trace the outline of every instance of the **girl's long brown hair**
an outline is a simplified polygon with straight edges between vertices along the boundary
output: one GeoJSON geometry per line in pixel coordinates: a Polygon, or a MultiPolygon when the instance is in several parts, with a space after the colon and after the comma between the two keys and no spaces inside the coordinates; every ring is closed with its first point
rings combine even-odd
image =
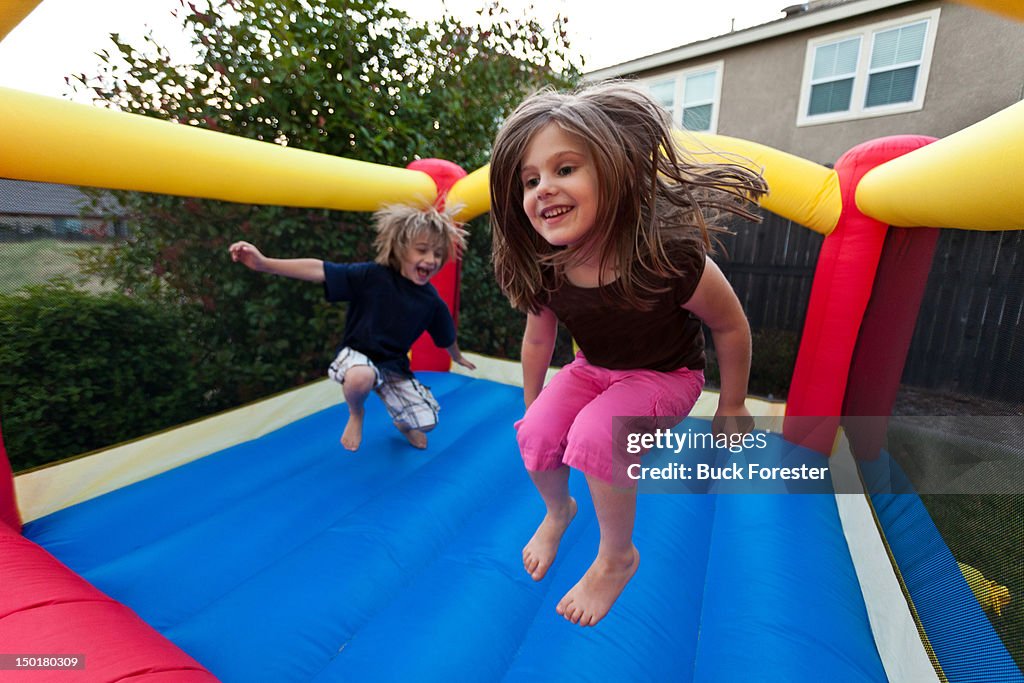
{"type": "Polygon", "coordinates": [[[711,233],[725,230],[711,223],[725,213],[757,221],[753,203],[768,191],[760,172],[738,163],[699,163],[676,142],[668,113],[640,88],[624,81],[606,81],[567,94],[545,89],[527,98],[507,119],[497,135],[492,152],[490,171],[491,219],[494,267],[499,286],[516,309],[537,313],[546,303],[550,293],[563,282],[565,268],[592,254],[598,255],[602,271],[609,266],[616,272],[628,305],[647,309],[664,289],[663,278],[683,276],[666,248],[673,243],[690,241],[694,248],[712,249],[711,233]],[[523,208],[523,191],[519,170],[528,145],[538,131],[552,123],[583,139],[598,180],[598,204],[595,224],[582,243],[568,248],[551,246],[534,230],[523,208]]]}

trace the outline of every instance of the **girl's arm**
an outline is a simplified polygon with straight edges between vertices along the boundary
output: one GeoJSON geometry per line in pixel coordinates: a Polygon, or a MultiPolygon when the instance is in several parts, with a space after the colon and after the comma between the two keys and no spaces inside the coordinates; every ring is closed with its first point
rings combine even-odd
{"type": "Polygon", "coordinates": [[[529,313],[523,338],[521,360],[523,372],[524,398],[527,409],[538,396],[543,387],[546,374],[552,358],[557,332],[557,318],[549,308],[542,308],[538,314],[529,313]]]}
{"type": "Polygon", "coordinates": [[[719,405],[713,424],[716,433],[723,431],[729,433],[750,431],[752,426],[749,412],[745,406],[751,362],[751,338],[749,325],[740,303],[731,286],[712,259],[708,256],[703,274],[692,297],[683,307],[700,317],[710,329],[713,339],[721,377],[719,405]]]}
{"type": "Polygon", "coordinates": [[[307,258],[293,259],[279,259],[266,257],[252,244],[240,241],[232,244],[229,248],[229,252],[233,261],[242,263],[254,271],[268,273],[296,279],[314,282],[323,282],[325,278],[323,260],[307,258]]]}

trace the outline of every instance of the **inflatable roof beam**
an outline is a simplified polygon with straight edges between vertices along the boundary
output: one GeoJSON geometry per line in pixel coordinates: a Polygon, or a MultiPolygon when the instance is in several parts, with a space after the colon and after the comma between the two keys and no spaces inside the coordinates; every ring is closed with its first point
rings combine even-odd
{"type": "Polygon", "coordinates": [[[244,203],[361,211],[373,211],[388,203],[430,204],[438,194],[433,180],[425,173],[336,157],[136,115],[0,88],[0,176],[15,179],[189,196],[244,203]]]}
{"type": "Polygon", "coordinates": [[[856,204],[861,211],[893,226],[908,227],[925,226],[989,231],[1024,229],[1024,194],[1021,190],[1021,179],[1024,175],[1024,102],[1019,102],[973,125],[923,148],[881,165],[866,174],[856,191],[856,204]]]}
{"type": "Polygon", "coordinates": [[[40,0],[4,0],[0,5],[0,42],[26,17],[40,4],[40,0]]]}
{"type": "Polygon", "coordinates": [[[816,232],[827,235],[835,229],[843,208],[838,177],[834,170],[802,158],[753,142],[727,136],[679,131],[676,136],[679,143],[700,161],[706,163],[737,163],[756,170],[762,170],[770,192],[761,202],[762,207],[776,214],[805,226],[816,232]]]}
{"type": "Polygon", "coordinates": [[[1024,4],[1017,2],[1009,2],[1006,0],[960,0],[960,4],[977,7],[1020,21],[1024,21],[1024,4]]]}
{"type": "Polygon", "coordinates": [[[490,207],[489,184],[489,165],[476,170],[456,182],[448,193],[448,201],[450,205],[461,208],[456,216],[459,221],[467,222],[489,211],[490,207]]]}
{"type": "MultiPolygon", "coordinates": [[[[771,192],[761,202],[762,207],[822,234],[829,234],[836,226],[842,209],[838,177],[834,170],[790,154],[756,143],[732,137],[677,131],[677,139],[685,149],[703,163],[738,163],[764,173],[771,192]]],[[[484,166],[457,183],[450,193],[450,201],[465,207],[459,215],[460,220],[469,220],[489,210],[488,178],[490,169],[484,166]]]]}

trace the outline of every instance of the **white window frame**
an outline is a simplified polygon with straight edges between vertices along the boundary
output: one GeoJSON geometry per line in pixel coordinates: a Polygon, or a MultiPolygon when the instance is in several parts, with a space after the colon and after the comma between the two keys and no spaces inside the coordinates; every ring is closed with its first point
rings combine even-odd
{"type": "Polygon", "coordinates": [[[644,79],[642,83],[649,89],[668,82],[674,82],[673,107],[670,113],[675,126],[681,129],[682,125],[686,78],[711,72],[715,72],[715,82],[713,100],[702,104],[711,104],[710,128],[706,131],[696,131],[701,132],[717,133],[718,120],[721,98],[721,92],[724,69],[724,61],[720,60],[644,79]]]}
{"type": "Polygon", "coordinates": [[[905,16],[811,39],[807,43],[796,126],[808,126],[919,111],[923,108],[940,12],[940,8],[905,16]],[[913,101],[866,107],[865,102],[869,77],[871,73],[870,65],[876,34],[887,30],[923,22],[928,22],[916,81],[913,101]],[[860,37],[860,48],[851,96],[850,110],[812,115],[807,114],[810,100],[815,52],[821,46],[856,37],[860,37]]]}

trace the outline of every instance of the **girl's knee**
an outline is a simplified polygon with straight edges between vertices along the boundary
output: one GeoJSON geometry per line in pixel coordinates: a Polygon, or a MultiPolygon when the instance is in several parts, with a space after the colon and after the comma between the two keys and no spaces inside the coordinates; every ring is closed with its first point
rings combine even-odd
{"type": "Polygon", "coordinates": [[[548,425],[543,424],[543,420],[536,418],[533,413],[528,412],[525,416],[515,423],[516,435],[517,441],[521,449],[525,447],[531,447],[537,444],[545,445],[550,443],[554,438],[548,425]]]}

